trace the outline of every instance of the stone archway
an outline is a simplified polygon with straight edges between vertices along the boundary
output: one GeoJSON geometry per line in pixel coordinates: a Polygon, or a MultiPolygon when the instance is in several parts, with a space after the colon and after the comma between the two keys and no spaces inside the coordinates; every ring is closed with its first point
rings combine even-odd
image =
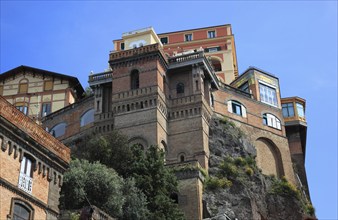
{"type": "Polygon", "coordinates": [[[284,172],[281,155],[279,150],[277,146],[269,139],[260,137],[262,138],[259,138],[255,141],[255,145],[257,153],[256,161],[257,165],[262,171],[263,174],[268,175],[275,175],[276,177],[280,177],[284,176],[284,172]]]}

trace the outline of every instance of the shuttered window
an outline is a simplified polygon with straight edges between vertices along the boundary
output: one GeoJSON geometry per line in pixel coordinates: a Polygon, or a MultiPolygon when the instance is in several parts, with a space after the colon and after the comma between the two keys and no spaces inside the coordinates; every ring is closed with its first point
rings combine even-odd
{"type": "Polygon", "coordinates": [[[44,91],[49,91],[53,89],[53,81],[45,81],[44,84],[44,91]]]}
{"type": "Polygon", "coordinates": [[[27,93],[28,91],[28,83],[26,82],[24,83],[20,83],[19,86],[19,93],[27,93]]]}

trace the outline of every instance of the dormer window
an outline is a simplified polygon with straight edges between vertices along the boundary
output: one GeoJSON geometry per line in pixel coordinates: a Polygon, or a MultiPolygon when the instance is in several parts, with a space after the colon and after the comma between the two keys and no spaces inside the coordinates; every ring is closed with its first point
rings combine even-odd
{"type": "Polygon", "coordinates": [[[192,41],[192,34],[185,34],[185,41],[192,41]]]}
{"type": "Polygon", "coordinates": [[[208,31],[208,38],[215,38],[216,36],[216,32],[214,31],[208,31]]]}
{"type": "Polygon", "coordinates": [[[163,45],[168,44],[168,37],[164,37],[160,38],[160,40],[163,45]]]}
{"type": "Polygon", "coordinates": [[[125,44],[123,43],[121,43],[121,50],[124,50],[125,48],[125,44]]]}

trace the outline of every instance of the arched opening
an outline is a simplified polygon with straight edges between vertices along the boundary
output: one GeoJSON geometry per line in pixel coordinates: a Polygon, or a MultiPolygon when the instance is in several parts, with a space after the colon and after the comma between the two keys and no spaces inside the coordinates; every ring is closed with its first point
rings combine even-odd
{"type": "Polygon", "coordinates": [[[183,94],[184,92],[184,84],[182,83],[178,83],[176,86],[176,90],[177,94],[183,94]]]}
{"type": "Polygon", "coordinates": [[[131,77],[130,75],[131,81],[131,87],[132,91],[134,89],[138,89],[139,87],[139,71],[137,70],[133,70],[131,73],[131,77]]]}
{"type": "Polygon", "coordinates": [[[82,127],[93,122],[94,122],[94,114],[95,110],[93,109],[91,109],[89,110],[82,115],[80,119],[80,126],[82,127]]]}
{"type": "Polygon", "coordinates": [[[210,57],[211,63],[214,69],[214,71],[219,72],[217,71],[222,71],[222,69],[221,60],[219,58],[215,57],[211,57],[211,59],[210,57]]]}
{"type": "Polygon", "coordinates": [[[20,220],[30,220],[34,218],[34,210],[31,205],[19,199],[15,198],[12,199],[11,212],[11,219],[20,220]]]}
{"type": "Polygon", "coordinates": [[[259,138],[255,141],[255,145],[257,154],[256,161],[257,165],[261,170],[262,168],[262,173],[266,175],[274,175],[278,177],[282,177],[284,175],[284,171],[280,152],[278,148],[270,139],[264,138],[259,138]]]}
{"type": "Polygon", "coordinates": [[[66,128],[66,126],[67,124],[63,122],[61,123],[60,123],[56,125],[51,129],[50,133],[55,137],[59,137],[65,134],[66,128]]]}
{"type": "Polygon", "coordinates": [[[185,156],[184,155],[180,155],[180,162],[184,162],[185,160],[185,156]]]}

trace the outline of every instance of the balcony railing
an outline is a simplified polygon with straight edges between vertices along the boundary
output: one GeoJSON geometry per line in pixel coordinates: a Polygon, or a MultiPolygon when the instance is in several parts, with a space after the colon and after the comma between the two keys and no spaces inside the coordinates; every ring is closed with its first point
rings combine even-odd
{"type": "Polygon", "coordinates": [[[89,76],[89,81],[88,81],[89,83],[97,81],[107,80],[110,79],[111,81],[112,77],[112,72],[102,72],[104,73],[100,73],[92,75],[89,76]]]}
{"type": "Polygon", "coordinates": [[[18,188],[19,188],[30,194],[32,194],[33,180],[32,178],[27,175],[23,173],[20,173],[19,177],[18,188]]]}

